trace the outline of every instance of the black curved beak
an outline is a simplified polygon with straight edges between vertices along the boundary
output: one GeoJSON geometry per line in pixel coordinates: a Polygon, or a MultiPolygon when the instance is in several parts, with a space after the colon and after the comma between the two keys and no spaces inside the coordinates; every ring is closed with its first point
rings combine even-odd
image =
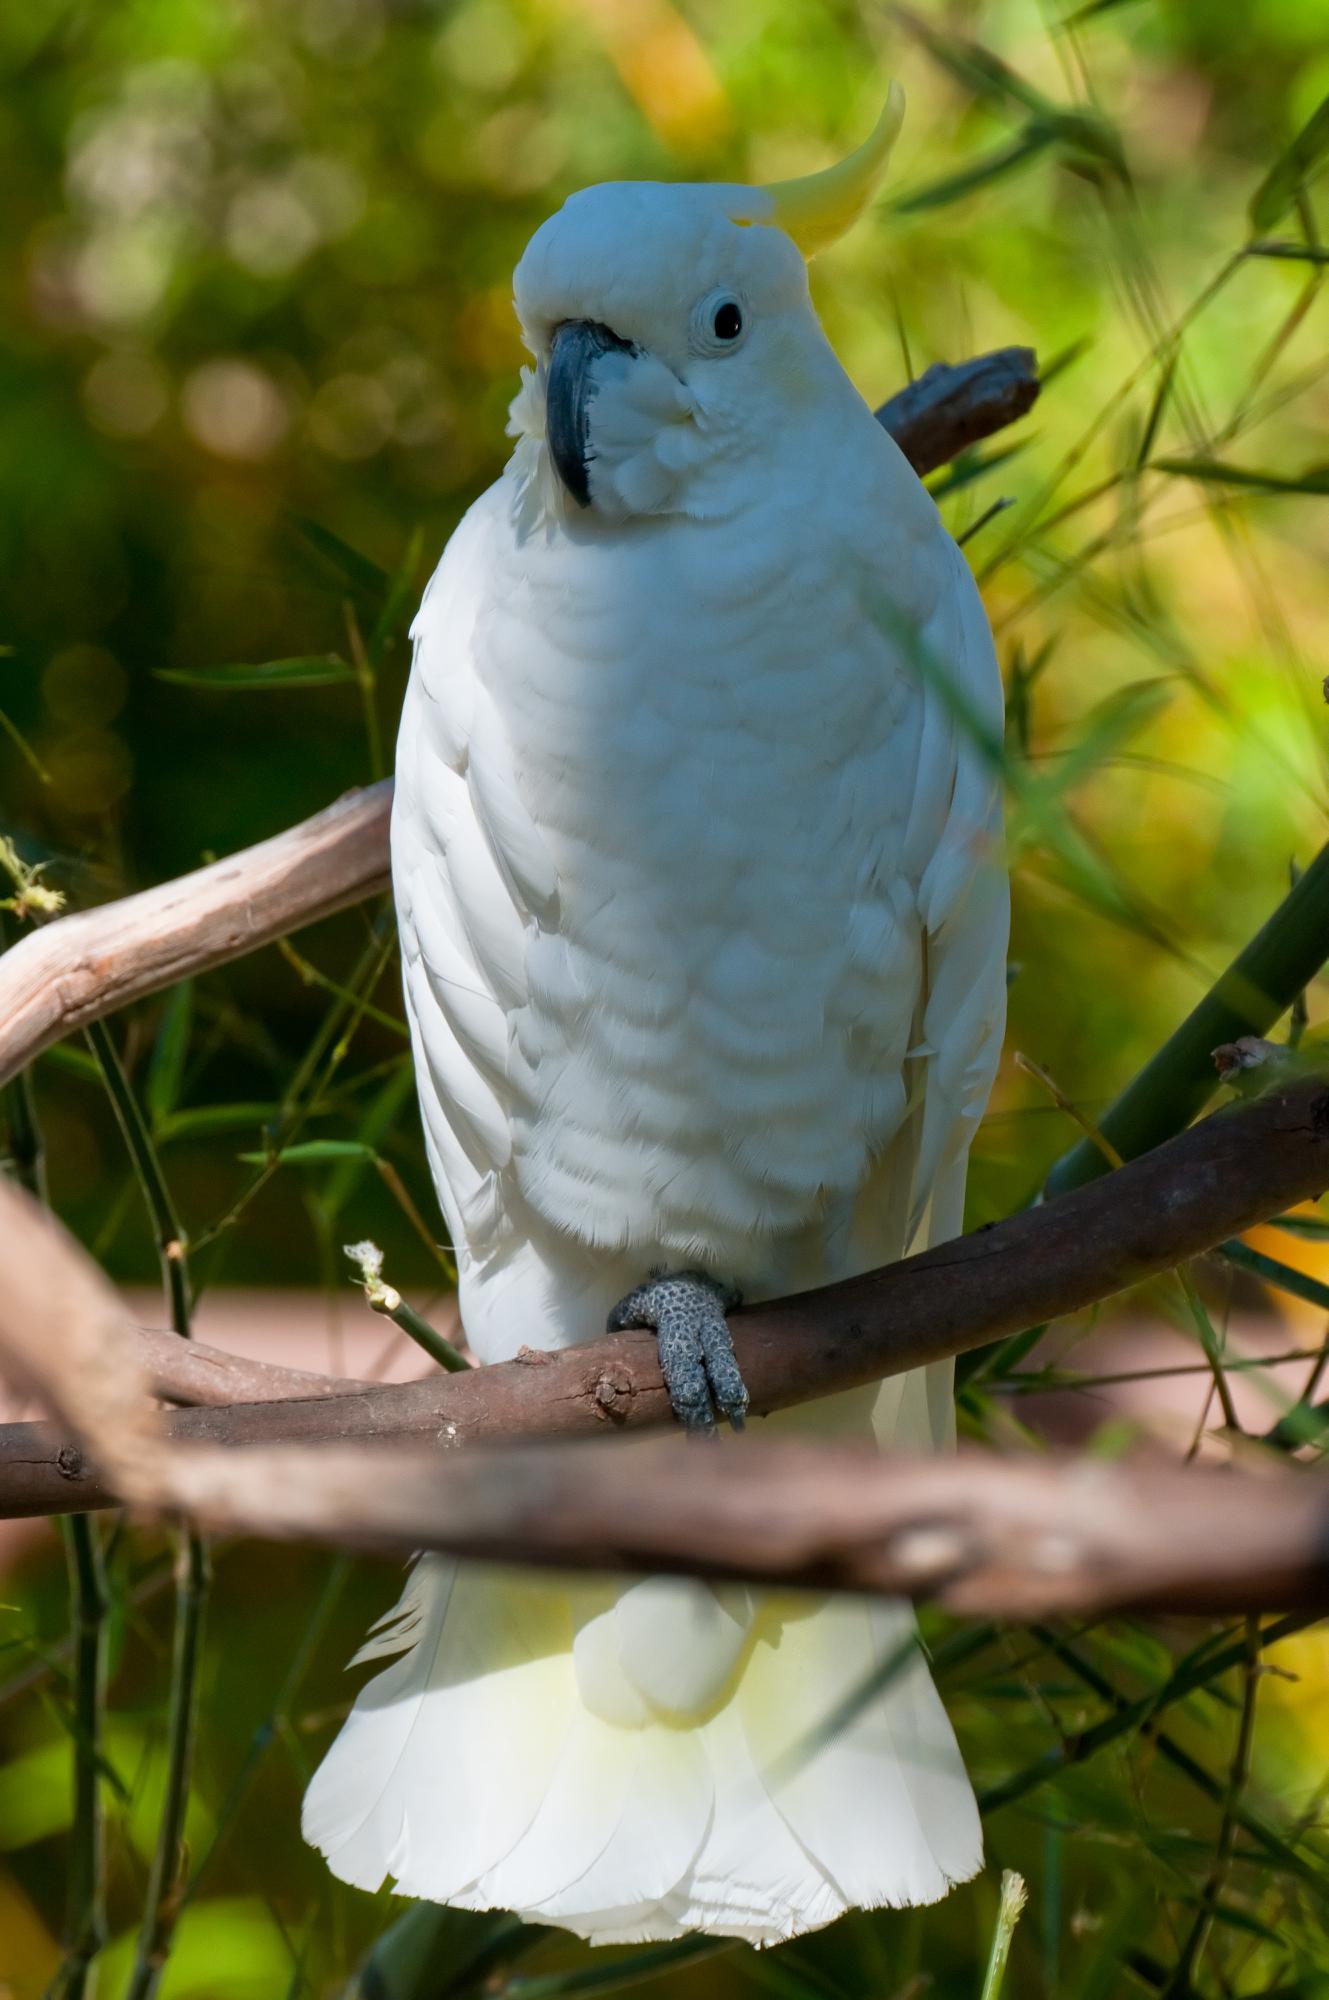
{"type": "Polygon", "coordinates": [[[554,329],[546,385],[546,435],[551,457],[565,488],[583,508],[590,504],[589,473],[589,410],[595,394],[594,365],[602,355],[613,350],[634,353],[633,345],[601,323],[585,320],[566,320],[554,329]]]}

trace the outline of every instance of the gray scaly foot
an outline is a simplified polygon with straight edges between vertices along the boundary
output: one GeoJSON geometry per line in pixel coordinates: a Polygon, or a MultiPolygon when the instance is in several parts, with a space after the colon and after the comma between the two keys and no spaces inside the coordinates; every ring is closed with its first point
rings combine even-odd
{"type": "Polygon", "coordinates": [[[749,1397],[735,1358],[725,1313],[741,1303],[741,1294],[699,1270],[655,1273],[616,1304],[607,1321],[608,1332],[644,1327],[656,1331],[661,1368],[674,1412],[691,1436],[715,1435],[717,1410],[736,1431],[743,1429],[749,1397]]]}

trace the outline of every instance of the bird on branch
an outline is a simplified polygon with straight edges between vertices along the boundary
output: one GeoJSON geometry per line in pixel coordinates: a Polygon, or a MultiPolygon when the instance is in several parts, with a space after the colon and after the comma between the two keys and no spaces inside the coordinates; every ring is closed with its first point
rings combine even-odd
{"type": "MultiPolygon", "coordinates": [[[[903,111],[897,89],[864,146],[827,172],[773,186],[610,184],[579,192],[537,232],[515,271],[516,307],[534,362],[512,406],[513,457],[456,531],[423,598],[398,748],[391,860],[428,1157],[457,1256],[464,1329],[482,1362],[510,1360],[519,1341],[566,1348],[607,1325],[651,1327],[677,1419],[700,1437],[742,1424],[747,1401],[725,1310],[867,1272],[960,1231],[968,1147],[986,1102],[1002,1039],[1008,907],[999,806],[1000,676],[976,584],[913,469],[843,373],[810,305],[806,264],[860,216],[884,171],[903,111]]],[[[981,1865],[979,1818],[950,1726],[899,1602],[773,1593],[676,1578],[550,1583],[426,1556],[358,1658],[393,1662],[368,1683],[307,1792],[304,1831],[345,1881],[474,1909],[505,1908],[603,1943],[707,1932],[768,1944],[862,1907],[931,1902],[981,1865]],[[894,1660],[882,1696],[844,1722],[846,1696],[894,1660]]],[[[912,1450],[952,1438],[951,1364],[944,1362],[774,1418],[789,1428],[912,1450]]]]}

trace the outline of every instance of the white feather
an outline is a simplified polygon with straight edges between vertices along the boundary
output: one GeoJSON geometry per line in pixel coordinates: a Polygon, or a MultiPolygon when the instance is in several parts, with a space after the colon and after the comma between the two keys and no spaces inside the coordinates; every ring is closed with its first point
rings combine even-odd
{"type": "MultiPolygon", "coordinates": [[[[594,189],[541,232],[518,273],[518,304],[541,362],[513,405],[514,461],[458,528],[421,607],[399,745],[392,847],[406,993],[430,1163],[458,1253],[463,1321],[483,1360],[587,1338],[652,1265],[705,1262],[757,1300],[865,1270],[960,1228],[966,1152],[990,1085],[1003,1026],[1006,899],[998,842],[999,675],[977,590],[928,497],[841,373],[812,319],[801,261],[777,229],[736,229],[722,205],[734,190],[594,189]],[[580,511],[561,493],[542,440],[549,330],[580,315],[612,325],[641,351],[609,357],[593,409],[592,508],[580,511]],[[755,328],[742,361],[700,365],[675,307],[740,269],[755,328]]],[[[305,1831],[344,1879],[475,1908],[508,1907],[606,1943],[707,1931],[767,1944],[861,1906],[929,1901],[980,1865],[977,1814],[944,1711],[916,1652],[881,1696],[836,1730],[836,1712],[913,1631],[904,1607],[716,1592],[696,1583],[537,1583],[427,1558],[360,1658],[399,1656],[364,1689],[306,1798],[305,1831]]],[[[780,1424],[916,1447],[950,1434],[949,1367],[791,1412],[780,1424]]]]}

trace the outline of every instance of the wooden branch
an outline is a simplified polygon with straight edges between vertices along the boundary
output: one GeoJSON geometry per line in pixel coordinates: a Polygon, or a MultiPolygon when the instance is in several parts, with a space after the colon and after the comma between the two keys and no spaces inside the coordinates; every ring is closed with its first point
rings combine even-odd
{"type": "Polygon", "coordinates": [[[957,366],[937,362],[875,412],[921,477],[950,462],[964,449],[1015,421],[1030,409],[1041,391],[1034,350],[1015,346],[980,356],[957,366]]]}
{"type": "MultiPolygon", "coordinates": [[[[291,830],[194,873],[91,911],[69,914],[23,939],[0,957],[0,1086],[54,1041],[141,998],[243,954],[387,887],[391,780],[344,797],[291,830]]],[[[920,474],[944,464],[964,446],[1016,420],[1040,392],[1033,351],[1012,347],[954,367],[938,362],[876,412],[920,474]]]]}
{"type": "MultiPolygon", "coordinates": [[[[1258,1475],[1151,1464],[886,1458],[861,1446],[738,1438],[704,1451],[677,1437],[642,1444],[412,1449],[264,1446],[244,1452],[171,1438],[151,1410],[138,1339],[111,1284],[53,1217],[19,1189],[0,1185],[0,1356],[38,1389],[97,1458],[116,1494],[140,1512],[182,1514],[216,1532],[314,1541],[401,1554],[423,1546],[478,1557],[593,1569],[668,1570],[789,1585],[938,1597],[958,1613],[1022,1617],[1160,1608],[1212,1611],[1329,1606],[1329,1484],[1317,1468],[1258,1475]]],[[[1067,1212],[1090,1209],[1102,1183],[1058,1205],[1067,1212]]],[[[1249,1133],[1249,1116],[1210,1121],[1249,1133]]]]}
{"type": "MultiPolygon", "coordinates": [[[[735,1345],[757,1416],[957,1354],[1082,1308],[1196,1255],[1329,1185],[1329,1084],[1305,1077],[1252,1102],[1229,1106],[1143,1158],[1069,1195],[870,1275],[733,1315],[735,1345]]],[[[323,1397],[179,1412],[167,1424],[170,1439],[229,1446],[292,1443],[575,1437],[669,1425],[671,1418],[651,1335],[621,1333],[555,1354],[529,1352],[508,1364],[323,1397]]],[[[0,1427],[0,1515],[51,1513],[107,1504],[115,1489],[93,1471],[78,1442],[50,1425],[0,1427]]],[[[0,1203],[0,1271],[23,1259],[22,1228],[0,1203]],[[17,1240],[6,1241],[5,1212],[17,1240]]],[[[0,1288],[0,1331],[21,1309],[0,1288]]]]}
{"type": "Polygon", "coordinates": [[[387,888],[391,782],[386,780],[365,790],[349,793],[318,814],[279,835],[198,871],[102,907],[65,916],[20,940],[0,957],[0,1086],[53,1042],[145,995],[255,950],[293,930],[387,888]]]}
{"type": "Polygon", "coordinates": [[[952,1457],[886,1457],[863,1447],[754,1438],[712,1450],[675,1438],[637,1444],[481,1448],[460,1455],[359,1449],[264,1448],[235,1458],[218,1450],[181,1451],[169,1498],[216,1532],[324,1543],[400,1556],[426,1547],[477,1558],[569,1569],[663,1571],[817,1589],[875,1591],[940,1601],[956,1614],[1017,1619],[1154,1610],[1230,1615],[1245,1610],[1329,1609],[1329,1484],[1318,1471],[1256,1473],[1066,1458],[1002,1459],[974,1450],[952,1457]]]}
{"type": "Polygon", "coordinates": [[[173,1331],[137,1329],[140,1362],[153,1394],[165,1401],[184,1406],[227,1406],[246,1403],[317,1399],[364,1392],[374,1386],[368,1382],[266,1363],[179,1337],[173,1331]]]}

